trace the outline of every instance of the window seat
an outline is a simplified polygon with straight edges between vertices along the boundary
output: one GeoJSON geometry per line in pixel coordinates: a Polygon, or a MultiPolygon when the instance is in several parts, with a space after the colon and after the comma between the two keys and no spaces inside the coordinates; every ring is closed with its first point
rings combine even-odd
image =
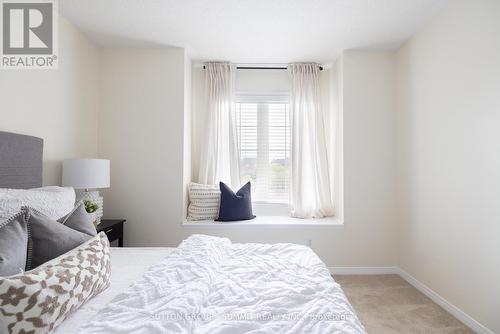
{"type": "Polygon", "coordinates": [[[211,220],[197,221],[184,221],[182,225],[183,228],[195,229],[200,228],[215,228],[219,229],[234,228],[299,228],[343,228],[343,221],[336,217],[323,218],[303,219],[295,218],[287,216],[275,215],[269,215],[267,216],[257,216],[255,219],[251,220],[228,222],[220,222],[211,220]]]}

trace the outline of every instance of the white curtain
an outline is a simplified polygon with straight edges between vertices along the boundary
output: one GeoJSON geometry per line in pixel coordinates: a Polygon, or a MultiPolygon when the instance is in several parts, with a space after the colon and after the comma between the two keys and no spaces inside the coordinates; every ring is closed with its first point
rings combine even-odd
{"type": "Polygon", "coordinates": [[[216,184],[221,181],[229,185],[234,189],[238,189],[240,182],[239,156],[235,117],[234,86],[234,77],[236,68],[228,62],[207,62],[205,66],[206,112],[206,122],[202,139],[199,174],[198,181],[204,184],[216,184]]]}
{"type": "Polygon", "coordinates": [[[288,65],[288,70],[291,80],[292,87],[290,104],[291,126],[291,190],[290,198],[291,202],[291,216],[300,218],[325,217],[334,216],[334,211],[330,187],[328,159],[326,143],[324,119],[320,103],[319,64],[309,63],[296,63],[288,65]]]}

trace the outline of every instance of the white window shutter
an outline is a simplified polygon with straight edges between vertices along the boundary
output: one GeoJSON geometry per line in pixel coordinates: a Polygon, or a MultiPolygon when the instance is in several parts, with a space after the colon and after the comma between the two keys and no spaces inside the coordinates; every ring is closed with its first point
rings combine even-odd
{"type": "Polygon", "coordinates": [[[246,95],[237,99],[236,118],[240,156],[241,182],[244,183],[248,181],[252,182],[252,198],[254,202],[289,204],[290,140],[290,120],[288,100],[288,96],[271,96],[246,95]]]}

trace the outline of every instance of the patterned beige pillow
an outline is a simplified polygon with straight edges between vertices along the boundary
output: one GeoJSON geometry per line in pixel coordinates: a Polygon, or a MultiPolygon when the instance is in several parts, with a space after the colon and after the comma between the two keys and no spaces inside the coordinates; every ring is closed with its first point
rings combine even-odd
{"type": "Polygon", "coordinates": [[[109,285],[110,271],[111,267],[110,262],[109,242],[105,234],[101,233],[74,249],[28,272],[0,279],[0,333],[23,333],[38,334],[50,332],[88,300],[106,289],[109,285]]]}
{"type": "Polygon", "coordinates": [[[209,220],[214,220],[218,218],[220,199],[220,191],[218,185],[208,185],[191,182],[188,187],[189,193],[188,220],[192,221],[209,220]]]}

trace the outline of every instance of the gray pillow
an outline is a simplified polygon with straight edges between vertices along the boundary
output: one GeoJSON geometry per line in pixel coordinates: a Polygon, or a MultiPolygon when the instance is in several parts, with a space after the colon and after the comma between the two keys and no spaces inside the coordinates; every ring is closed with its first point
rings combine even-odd
{"type": "Polygon", "coordinates": [[[91,238],[91,236],[73,229],[47,217],[36,210],[28,207],[23,207],[21,211],[25,211],[29,228],[31,233],[30,237],[31,247],[28,247],[28,253],[27,270],[30,270],[75,248],[91,238]]]}
{"type": "Polygon", "coordinates": [[[95,227],[93,223],[93,216],[86,212],[85,206],[83,202],[78,202],[74,208],[69,214],[61,218],[57,221],[77,231],[87,234],[91,236],[96,236],[97,232],[95,227]]]}
{"type": "Polygon", "coordinates": [[[21,211],[6,220],[0,220],[0,276],[9,276],[21,273],[25,270],[27,260],[28,238],[28,227],[25,217],[25,213],[21,211]]]}

